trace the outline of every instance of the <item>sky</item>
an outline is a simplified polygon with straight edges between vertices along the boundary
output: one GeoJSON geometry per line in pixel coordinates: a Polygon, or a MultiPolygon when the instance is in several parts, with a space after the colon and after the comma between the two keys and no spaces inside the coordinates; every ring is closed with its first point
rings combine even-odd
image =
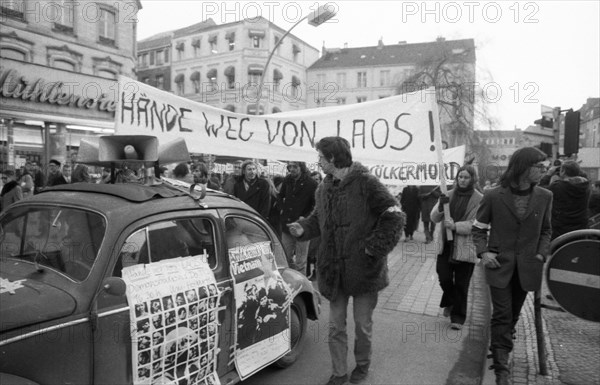
{"type": "MultiPolygon", "coordinates": [[[[600,97],[600,0],[580,1],[425,1],[249,1],[141,0],[142,8],[138,14],[138,40],[158,33],[183,27],[211,18],[219,25],[261,15],[286,30],[317,7],[326,4],[338,13],[333,19],[318,27],[303,22],[292,30],[294,35],[320,50],[323,45],[328,48],[343,47],[346,42],[349,48],[377,45],[379,38],[386,44],[431,42],[441,35],[448,40],[471,38],[475,40],[477,60],[476,74],[478,86],[482,89],[489,112],[499,123],[494,129],[512,130],[516,127],[525,129],[541,116],[541,105],[578,110],[586,101],[588,97],[600,97]]],[[[490,127],[476,126],[477,130],[490,127]]]]}

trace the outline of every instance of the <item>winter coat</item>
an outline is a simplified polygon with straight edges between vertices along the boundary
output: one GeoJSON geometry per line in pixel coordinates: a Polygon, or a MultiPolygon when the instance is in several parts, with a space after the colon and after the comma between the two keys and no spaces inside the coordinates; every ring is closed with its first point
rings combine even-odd
{"type": "Polygon", "coordinates": [[[251,185],[247,191],[246,190],[244,184],[244,177],[239,175],[233,187],[233,195],[235,196],[256,210],[262,217],[266,219],[268,218],[271,205],[271,196],[269,183],[264,179],[257,177],[255,182],[251,185]]]}
{"type": "Polygon", "coordinates": [[[23,195],[22,190],[18,182],[14,181],[10,181],[3,186],[0,195],[0,211],[4,211],[12,204],[22,199],[23,199],[23,195]]]}
{"type": "Polygon", "coordinates": [[[35,188],[34,182],[32,176],[28,173],[26,172],[21,176],[20,180],[20,184],[22,191],[23,195],[23,199],[34,195],[34,186],[35,188]]]}
{"type": "MultiPolygon", "coordinates": [[[[470,259],[475,260],[477,255],[471,232],[473,223],[476,215],[479,204],[483,196],[479,191],[474,190],[468,202],[465,214],[463,218],[453,218],[456,228],[453,234],[453,249],[452,256],[464,256],[460,260],[470,259]]],[[[437,254],[442,255],[444,247],[445,233],[447,229],[443,226],[436,226],[437,240],[436,244],[437,248],[437,254]]],[[[444,212],[439,212],[439,200],[433,208],[430,214],[431,220],[436,223],[444,221],[444,212]]],[[[447,192],[450,199],[454,196],[455,190],[447,192]]]]}
{"type": "Polygon", "coordinates": [[[315,180],[311,178],[309,173],[302,173],[297,181],[290,175],[286,176],[281,186],[278,198],[278,205],[281,210],[280,220],[282,225],[282,231],[289,234],[289,230],[286,225],[298,220],[300,216],[308,217],[314,208],[315,202],[315,192],[318,184],[315,180]]]}
{"type": "Polygon", "coordinates": [[[320,235],[321,239],[317,255],[317,276],[319,289],[325,298],[334,301],[340,289],[344,295],[356,296],[380,291],[389,284],[387,257],[399,240],[406,217],[397,206],[397,202],[384,185],[363,166],[355,161],[349,168],[347,175],[341,180],[335,180],[329,174],[317,188],[315,208],[309,217],[298,222],[305,231],[300,240],[308,240],[320,235]]]}
{"type": "Polygon", "coordinates": [[[421,211],[421,220],[424,222],[431,222],[430,214],[433,207],[436,203],[440,195],[439,186],[419,186],[419,196],[421,200],[421,205],[420,203],[421,211]]]}
{"type": "Polygon", "coordinates": [[[513,195],[509,187],[499,187],[486,190],[478,209],[472,232],[478,256],[487,251],[498,253],[496,258],[501,267],[495,269],[485,268],[486,281],[489,285],[496,288],[503,288],[508,287],[516,268],[522,289],[526,291],[540,290],[544,263],[536,258],[537,253],[546,257],[549,252],[551,228],[552,195],[548,190],[535,186],[532,192],[524,219],[519,219],[514,202],[513,195]]]}
{"type": "Polygon", "coordinates": [[[586,229],[588,222],[588,206],[590,194],[589,185],[589,181],[583,177],[578,176],[560,179],[550,184],[548,188],[553,194],[552,215],[552,239],[574,230],[586,229]]]}

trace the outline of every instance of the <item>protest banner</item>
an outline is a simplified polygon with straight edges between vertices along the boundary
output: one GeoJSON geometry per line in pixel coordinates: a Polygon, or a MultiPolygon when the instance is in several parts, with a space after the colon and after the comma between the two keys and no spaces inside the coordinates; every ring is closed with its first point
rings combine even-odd
{"type": "Polygon", "coordinates": [[[290,351],[290,302],[292,298],[292,293],[278,271],[271,249],[270,242],[257,242],[246,244],[239,244],[229,249],[230,268],[233,281],[236,307],[236,339],[235,364],[239,375],[242,380],[275,361],[283,355],[290,351]]]}
{"type": "Polygon", "coordinates": [[[122,276],[127,285],[127,299],[129,303],[132,335],[132,368],[134,384],[169,383],[186,384],[206,383],[219,384],[217,368],[218,327],[217,318],[218,291],[214,275],[206,261],[206,255],[165,260],[149,264],[138,264],[123,269],[122,276]]]}
{"type": "Polygon", "coordinates": [[[184,138],[191,152],[251,158],[302,161],[310,163],[317,163],[315,146],[319,139],[329,136],[340,136],[346,138],[351,145],[354,160],[367,164],[401,164],[405,162],[434,164],[438,162],[434,135],[440,135],[429,126],[429,113],[437,106],[434,88],[363,103],[323,108],[290,111],[269,115],[248,115],[231,112],[190,100],[124,77],[119,77],[119,95],[116,114],[116,133],[122,135],[154,135],[163,143],[178,138],[184,138]]]}

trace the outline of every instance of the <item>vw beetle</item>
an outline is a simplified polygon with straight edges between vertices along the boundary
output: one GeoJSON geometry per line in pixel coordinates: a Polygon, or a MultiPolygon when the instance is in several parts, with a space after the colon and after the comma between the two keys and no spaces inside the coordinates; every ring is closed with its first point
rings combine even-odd
{"type": "MultiPolygon", "coordinates": [[[[292,364],[300,354],[308,320],[317,320],[320,300],[318,293],[303,275],[287,267],[284,251],[277,236],[268,223],[250,207],[233,197],[217,191],[198,189],[173,180],[160,180],[150,185],[130,183],[118,184],[93,184],[79,183],[54,187],[11,206],[0,217],[0,384],[129,384],[133,383],[232,384],[270,364],[286,367],[292,364]],[[267,245],[277,277],[287,285],[286,313],[287,348],[257,365],[247,364],[241,375],[235,351],[240,351],[242,309],[240,287],[251,293],[251,288],[237,284],[233,276],[231,253],[233,239],[228,232],[233,228],[253,244],[267,245]],[[206,307],[205,319],[195,318],[193,325],[190,314],[201,314],[195,301],[193,311],[191,297],[200,298],[211,294],[198,288],[186,291],[187,299],[181,298],[180,312],[167,312],[168,304],[159,300],[134,305],[128,295],[125,272],[138,267],[159,266],[182,259],[190,262],[202,258],[204,271],[215,284],[217,295],[206,307]],[[192,333],[144,356],[144,348],[169,338],[168,322],[182,319],[190,329],[214,320],[214,326],[204,336],[192,333]],[[172,357],[186,357],[185,366],[169,358],[169,349],[173,351],[172,357]],[[141,337],[139,333],[148,329],[162,332],[141,337]],[[154,314],[154,305],[162,310],[161,317],[154,314]],[[144,324],[138,322],[147,313],[144,324]],[[207,344],[199,343],[205,337],[207,344]]],[[[94,164],[116,164],[106,157],[116,154],[131,164],[138,162],[155,165],[169,163],[173,158],[140,145],[136,137],[103,137],[99,145],[82,143],[80,150],[91,145],[92,158],[105,157],[94,164]]],[[[266,344],[270,340],[263,336],[245,342],[250,347],[260,339],[266,344]]],[[[269,318],[252,309],[251,315],[264,320],[269,318]]],[[[180,305],[178,296],[173,295],[172,308],[180,305]]],[[[257,328],[254,320],[246,328],[257,328]]],[[[174,326],[170,334],[182,331],[174,326]]],[[[158,272],[168,279],[170,274],[158,272]]]]}

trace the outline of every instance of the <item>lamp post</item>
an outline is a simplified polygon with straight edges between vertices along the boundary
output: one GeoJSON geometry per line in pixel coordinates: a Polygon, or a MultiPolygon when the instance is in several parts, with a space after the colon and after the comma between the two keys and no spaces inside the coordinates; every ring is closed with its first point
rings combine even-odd
{"type": "MultiPolygon", "coordinates": [[[[291,27],[284,34],[279,40],[270,53],[260,78],[258,89],[258,98],[256,108],[255,115],[259,115],[260,109],[260,103],[262,96],[262,92],[264,84],[265,74],[267,73],[268,67],[275,52],[281,44],[286,36],[298,25],[305,20],[308,19],[309,24],[316,27],[324,23],[334,17],[336,13],[335,11],[329,9],[328,4],[325,4],[320,6],[314,11],[299,20],[291,27]]],[[[267,112],[268,102],[268,97],[265,106],[265,112],[267,112]]]]}

